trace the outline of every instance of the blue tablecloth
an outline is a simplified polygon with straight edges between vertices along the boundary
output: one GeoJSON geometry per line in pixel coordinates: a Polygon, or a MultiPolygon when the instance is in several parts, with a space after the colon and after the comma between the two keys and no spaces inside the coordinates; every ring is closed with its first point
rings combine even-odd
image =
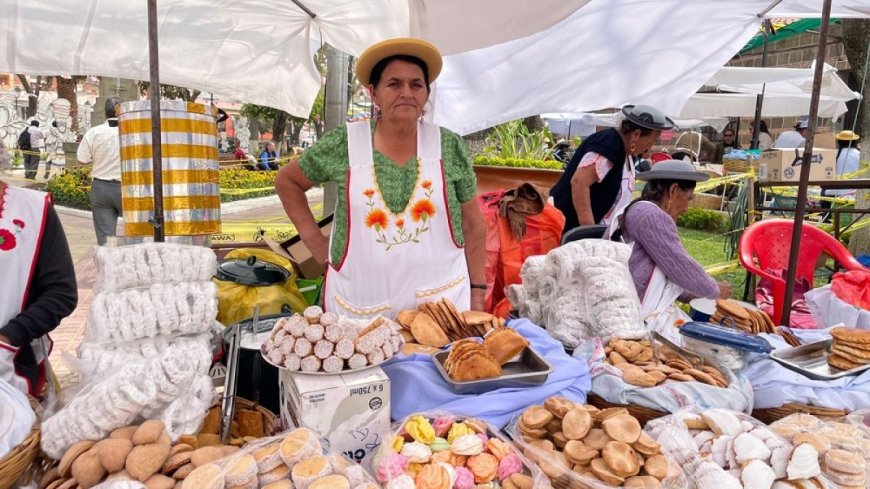
{"type": "Polygon", "coordinates": [[[550,396],[559,395],[577,402],[586,403],[586,393],[591,389],[591,378],[585,362],[571,357],[565,353],[562,344],[550,337],[546,331],[525,319],[510,321],[509,326],[527,338],[536,352],[545,357],[553,369],[545,385],[529,388],[504,388],[477,395],[461,395],[454,393],[438,372],[430,356],[419,354],[407,356],[400,354],[381,366],[391,380],[391,415],[394,420],[400,420],[413,413],[437,409],[464,415],[482,418],[500,429],[509,423],[512,418],[530,405],[538,404],[550,396]]]}

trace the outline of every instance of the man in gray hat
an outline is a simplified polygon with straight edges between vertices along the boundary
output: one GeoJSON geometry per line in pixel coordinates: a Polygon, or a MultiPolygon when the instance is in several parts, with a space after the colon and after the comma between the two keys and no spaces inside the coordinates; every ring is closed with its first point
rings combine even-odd
{"type": "Polygon", "coordinates": [[[80,164],[92,166],[91,172],[92,182],[90,199],[93,219],[98,245],[105,245],[109,236],[116,236],[117,219],[122,215],[121,180],[121,167],[119,145],[119,134],[116,110],[121,101],[119,97],[111,97],[106,100],[105,107],[106,120],[103,124],[93,127],[86,132],[78,148],[77,157],[80,164]]]}
{"type": "Polygon", "coordinates": [[[660,136],[662,131],[673,128],[673,121],[653,107],[641,105],[630,105],[621,109],[624,119],[618,128],[609,128],[589,136],[575,152],[563,175],[550,192],[556,206],[566,218],[563,234],[580,225],[611,224],[631,200],[635,177],[633,157],[641,154],[650,148],[660,136]]]}
{"type": "Polygon", "coordinates": [[[808,135],[809,120],[808,115],[799,119],[794,125],[794,130],[788,131],[781,133],[774,143],[773,148],[777,149],[782,148],[788,149],[791,148],[803,148],[806,138],[808,135]]]}

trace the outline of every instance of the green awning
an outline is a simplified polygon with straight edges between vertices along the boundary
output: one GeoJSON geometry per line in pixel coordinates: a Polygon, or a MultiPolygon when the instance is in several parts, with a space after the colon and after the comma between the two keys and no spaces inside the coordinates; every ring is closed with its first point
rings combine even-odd
{"type": "MultiPolygon", "coordinates": [[[[769,37],[769,43],[771,44],[799,34],[809,30],[818,30],[822,21],[818,18],[810,18],[797,20],[780,28],[775,28],[775,34],[769,37]]],[[[762,32],[758,32],[740,51],[739,54],[744,54],[752,50],[763,46],[764,42],[764,36],[762,32]]],[[[836,19],[831,19],[831,24],[839,21],[836,19]]]]}

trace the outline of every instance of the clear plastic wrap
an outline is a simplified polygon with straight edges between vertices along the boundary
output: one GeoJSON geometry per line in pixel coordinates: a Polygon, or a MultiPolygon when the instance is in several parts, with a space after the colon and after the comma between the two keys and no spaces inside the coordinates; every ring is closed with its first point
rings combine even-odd
{"type": "Polygon", "coordinates": [[[549,481],[538,466],[527,458],[505,437],[493,426],[479,419],[441,411],[430,411],[411,415],[393,425],[393,431],[372,459],[372,471],[377,479],[387,487],[400,487],[408,481],[413,486],[416,477],[434,477],[445,476],[450,478],[449,487],[457,489],[469,489],[478,484],[497,482],[503,483],[511,477],[521,477],[535,488],[545,489],[551,487],[549,481]]]}
{"type": "Polygon", "coordinates": [[[743,412],[750,412],[753,406],[753,396],[750,382],[747,378],[726,368],[722,368],[711,362],[727,381],[728,387],[724,388],[695,381],[681,381],[669,380],[652,387],[641,387],[624,382],[622,372],[606,360],[604,354],[604,347],[599,337],[585,342],[574,352],[574,356],[587,360],[592,378],[592,391],[608,402],[623,405],[632,404],[663,412],[672,413],[689,406],[698,406],[702,408],[720,407],[743,412]]]}
{"type": "Polygon", "coordinates": [[[817,481],[824,487],[832,487],[821,473],[818,463],[818,454],[812,447],[803,447],[798,451],[793,444],[759,421],[744,413],[722,409],[707,409],[689,408],[665,417],[650,421],[645,429],[682,467],[690,483],[695,487],[769,487],[777,481],[800,481],[810,484],[798,487],[815,487],[810,480],[817,481]]]}
{"type": "Polygon", "coordinates": [[[296,488],[320,488],[349,487],[353,489],[375,489],[379,487],[371,476],[364,468],[341,455],[330,451],[325,441],[319,439],[313,431],[299,427],[273,437],[263,438],[248,444],[231,455],[197,467],[184,480],[183,488],[220,487],[262,487],[281,480],[291,480],[296,488]]]}
{"type": "Polygon", "coordinates": [[[98,246],[95,253],[95,261],[98,273],[94,288],[95,292],[116,292],[124,289],[147,286],[158,283],[169,284],[187,282],[197,282],[210,281],[216,271],[217,261],[214,252],[207,247],[165,243],[145,243],[119,247],[98,246]]]}
{"type": "Polygon", "coordinates": [[[817,448],[820,461],[824,461],[821,467],[825,476],[834,483],[831,487],[853,486],[870,487],[870,429],[866,423],[870,416],[870,410],[859,410],[842,419],[824,419],[808,414],[794,414],[781,419],[771,424],[769,428],[795,445],[802,443],[811,443],[817,448]]]}
{"type": "Polygon", "coordinates": [[[171,284],[156,283],[146,288],[130,289],[114,292],[99,293],[95,295],[90,309],[85,336],[86,341],[126,341],[155,337],[159,335],[190,334],[199,334],[208,330],[217,316],[217,304],[216,285],[210,281],[203,282],[186,282],[171,284]]]}
{"type": "Polygon", "coordinates": [[[154,338],[124,342],[83,342],[77,350],[78,358],[65,357],[64,361],[74,370],[78,373],[81,379],[86,380],[91,376],[100,375],[120,366],[143,359],[152,358],[169,347],[173,347],[182,350],[194,363],[194,368],[197,373],[207,374],[212,360],[211,332],[203,334],[190,336],[159,336],[154,338]]]}
{"type": "Polygon", "coordinates": [[[47,411],[52,414],[42,423],[42,448],[51,458],[59,459],[70,445],[81,440],[100,440],[113,430],[130,424],[138,418],[158,418],[164,421],[167,432],[173,440],[198,428],[214,400],[215,392],[209,375],[198,371],[199,360],[191,357],[188,351],[178,345],[171,345],[152,357],[132,361],[79,384],[76,389],[66,393],[62,407],[50,405],[47,411]]]}
{"type": "MultiPolygon", "coordinates": [[[[541,430],[542,438],[535,438],[523,431],[530,429],[521,427],[525,412],[513,420],[506,430],[516,445],[521,448],[527,458],[538,463],[554,488],[561,489],[577,488],[594,489],[611,489],[623,485],[612,485],[600,479],[594,472],[601,465],[608,470],[603,453],[610,450],[607,445],[615,442],[600,428],[592,428],[600,425],[600,414],[605,413],[592,406],[573,403],[564,398],[554,397],[548,399],[543,406],[532,406],[528,409],[545,410],[551,413],[550,420],[544,426],[533,430],[541,430]],[[588,463],[582,465],[571,462],[564,450],[575,438],[588,452],[588,463]],[[572,438],[568,439],[561,422],[570,416],[577,418],[581,423],[570,422],[572,427],[582,423],[582,417],[588,422],[586,434],[578,438],[573,437],[584,433],[571,434],[572,438]],[[595,437],[600,441],[603,435],[610,443],[602,442],[605,448],[600,451],[592,448],[594,444],[590,437],[595,437]],[[561,447],[550,439],[560,439],[561,447]],[[574,416],[580,411],[587,413],[580,416],[574,416]],[[552,426],[551,422],[558,422],[558,426],[552,426]]],[[[651,460],[655,457],[665,457],[656,459],[659,471],[657,479],[663,489],[684,489],[689,487],[679,463],[663,448],[645,442],[646,460],[651,460]]],[[[682,451],[687,452],[691,449],[690,440],[681,439],[679,431],[674,428],[672,436],[676,441],[673,446],[687,445],[682,451]]],[[[635,476],[652,476],[647,470],[647,464],[644,460],[635,476]]],[[[644,456],[634,449],[642,442],[639,438],[630,444],[632,456],[644,456]]],[[[623,477],[612,473],[614,483],[622,484],[632,476],[623,477]]],[[[609,411],[609,418],[621,414],[629,416],[627,411],[609,411]]],[[[640,430],[639,421],[635,429],[640,430]]]]}

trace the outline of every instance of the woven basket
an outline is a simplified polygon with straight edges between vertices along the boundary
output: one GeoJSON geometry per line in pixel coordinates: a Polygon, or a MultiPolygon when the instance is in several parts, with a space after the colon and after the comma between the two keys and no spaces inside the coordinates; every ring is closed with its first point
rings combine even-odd
{"type": "Polygon", "coordinates": [[[752,416],[765,424],[770,424],[781,419],[793,414],[800,413],[811,414],[821,418],[828,419],[840,418],[848,414],[846,410],[808,405],[797,403],[788,403],[781,406],[773,408],[757,409],[753,410],[752,416]]]}
{"type": "Polygon", "coordinates": [[[280,431],[277,416],[268,409],[260,405],[255,405],[253,402],[243,398],[237,397],[236,400],[236,411],[243,410],[256,411],[262,414],[264,431],[265,436],[270,436],[275,434],[280,431]]]}
{"type": "Polygon", "coordinates": [[[723,168],[726,174],[733,173],[747,173],[751,165],[758,173],[759,163],[757,159],[738,160],[739,159],[729,159],[725,158],[723,161],[723,168]]]}
{"type": "Polygon", "coordinates": [[[697,193],[693,195],[692,203],[692,207],[701,208],[701,209],[718,210],[723,206],[723,196],[719,195],[703,193],[697,193]]]}
{"type": "Polygon", "coordinates": [[[0,487],[5,488],[12,487],[19,480],[26,475],[30,478],[37,472],[38,466],[36,462],[39,454],[41,434],[40,429],[43,411],[37,400],[31,397],[30,402],[37,418],[32,427],[30,433],[22,443],[0,460],[0,487]]]}
{"type": "Polygon", "coordinates": [[[644,407],[635,405],[623,405],[610,403],[599,396],[591,392],[587,394],[587,403],[600,409],[613,408],[624,408],[640,422],[641,426],[645,426],[648,421],[668,415],[669,413],[658,411],[644,407]]]}

